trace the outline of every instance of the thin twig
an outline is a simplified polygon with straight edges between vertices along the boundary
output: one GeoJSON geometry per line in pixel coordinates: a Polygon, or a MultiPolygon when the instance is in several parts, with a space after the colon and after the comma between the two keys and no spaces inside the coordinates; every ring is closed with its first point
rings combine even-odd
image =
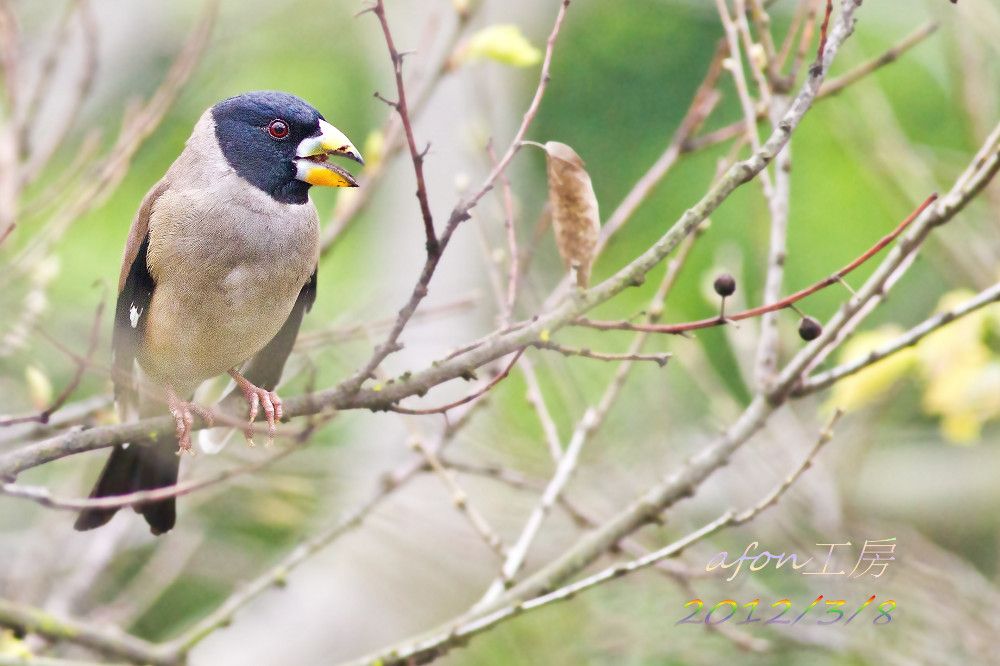
{"type": "Polygon", "coordinates": [[[780,66],[775,43],[771,28],[771,21],[764,5],[761,0],[750,0],[750,15],[757,33],[762,50],[768,82],[771,87],[775,88],[775,92],[786,92],[781,86],[779,72],[780,66]]]}
{"type": "Polygon", "coordinates": [[[833,0],[826,0],[826,5],[824,17],[820,29],[820,39],[817,51],[817,59],[822,59],[827,43],[827,36],[829,24],[833,9],[833,0]]]}
{"type": "MultiPolygon", "coordinates": [[[[343,236],[346,231],[372,200],[394,159],[405,144],[402,125],[397,112],[389,115],[379,131],[383,138],[383,147],[377,163],[368,162],[358,179],[359,187],[351,192],[352,196],[339,199],[329,222],[324,226],[321,236],[321,256],[326,256],[343,236]]],[[[440,50],[441,54],[428,75],[418,81],[415,89],[411,87],[408,97],[408,111],[412,121],[417,119],[440,82],[449,71],[448,58],[469,24],[485,3],[475,3],[468,12],[461,13],[456,26],[440,50]]]]}
{"type": "Polygon", "coordinates": [[[100,327],[106,302],[102,298],[97,308],[91,328],[88,347],[84,356],[75,358],[76,367],[70,381],[49,405],[39,412],[28,415],[0,419],[0,428],[23,423],[36,422],[44,425],[48,423],[52,415],[62,407],[79,385],[87,368],[90,364],[100,339],[100,327]]]}
{"type": "Polygon", "coordinates": [[[403,414],[412,415],[420,415],[443,414],[459,406],[467,404],[484,396],[501,382],[508,377],[510,372],[524,352],[523,348],[516,351],[510,362],[494,377],[483,387],[470,394],[452,402],[437,407],[420,409],[407,408],[397,405],[388,406],[389,410],[403,414]]]}
{"type": "Polygon", "coordinates": [[[429,285],[438,265],[440,258],[460,224],[471,218],[471,210],[492,186],[499,175],[507,166],[520,146],[526,132],[535,118],[549,81],[552,56],[570,1],[563,0],[548,39],[539,82],[532,100],[522,119],[521,125],[503,156],[487,177],[478,192],[468,199],[461,202],[453,209],[445,229],[437,240],[438,252],[429,253],[408,301],[399,311],[396,322],[383,343],[374,350],[368,362],[342,386],[349,392],[357,392],[385,358],[401,348],[399,338],[416,309],[428,293],[429,285]]]}
{"type": "Polygon", "coordinates": [[[435,233],[423,168],[426,149],[422,151],[417,148],[407,103],[406,93],[402,70],[404,56],[396,49],[385,11],[384,0],[375,0],[370,10],[379,20],[393,67],[397,94],[396,102],[387,102],[398,111],[409,150],[415,173],[417,188],[416,194],[419,204],[423,221],[426,240],[426,250],[429,255],[437,255],[440,250],[438,240],[435,233]]]}
{"type": "MultiPolygon", "coordinates": [[[[526,523],[518,540],[512,548],[497,577],[479,602],[480,607],[493,601],[512,583],[513,578],[523,565],[528,551],[551,507],[562,497],[562,492],[575,469],[582,448],[601,426],[619,397],[635,361],[629,358],[620,363],[596,407],[587,410],[576,426],[569,443],[564,452],[560,447],[556,470],[526,523]]],[[[686,239],[674,261],[669,264],[662,280],[648,307],[648,320],[654,322],[661,316],[665,301],[676,281],[697,236],[693,234],[686,239]]],[[[638,333],[630,346],[628,355],[638,356],[649,334],[638,333]]]]}
{"type": "Polygon", "coordinates": [[[135,154],[144,142],[160,123],[198,64],[211,36],[220,0],[207,0],[198,24],[184,45],[161,84],[149,100],[139,110],[123,119],[122,128],[118,137],[94,176],[88,179],[80,194],[64,204],[48,223],[11,262],[11,270],[0,276],[0,284],[31,269],[48,254],[53,244],[62,237],[68,228],[90,210],[102,203],[124,177],[135,154]]]}
{"type": "MultiPolygon", "coordinates": [[[[792,45],[795,43],[795,37],[800,29],[807,21],[811,23],[811,14],[814,6],[814,0],[800,0],[790,22],[788,30],[777,55],[777,61],[776,65],[779,70],[783,68],[791,54],[792,45]],[[806,15],[810,16],[808,20],[806,15]]],[[[786,87],[791,83],[786,78],[783,83],[786,87]]]]}
{"type": "Polygon", "coordinates": [[[933,193],[894,229],[853,261],[830,276],[815,283],[776,302],[735,313],[727,314],[725,318],[716,317],[677,324],[636,324],[625,321],[602,321],[580,318],[575,321],[575,325],[602,330],[618,330],[643,331],[655,333],[676,334],[727,324],[731,321],[737,321],[755,317],[768,313],[791,307],[799,301],[835,283],[867,261],[894,240],[928,208],[939,197],[933,193]]]}
{"type": "MultiPolygon", "coordinates": [[[[787,251],[787,237],[790,211],[791,191],[792,146],[790,141],[783,151],[776,156],[774,185],[767,200],[771,221],[767,270],[762,298],[763,302],[774,302],[780,298],[784,277],[784,268],[787,251]]],[[[778,366],[780,342],[777,312],[768,312],[761,317],[760,333],[754,366],[754,380],[757,386],[764,387],[772,380],[778,366]]],[[[777,123],[787,108],[787,99],[782,93],[772,96],[770,112],[773,125],[777,123]]]]}
{"type": "Polygon", "coordinates": [[[164,658],[164,651],[157,645],[133,636],[113,627],[102,627],[68,618],[59,617],[47,612],[11,601],[0,599],[0,626],[15,627],[42,635],[55,640],[67,640],[94,650],[102,654],[124,658],[139,664],[148,664],[160,666],[171,666],[174,661],[164,658]]]}
{"type": "Polygon", "coordinates": [[[694,95],[690,106],[661,155],[638,180],[602,227],[597,253],[635,212],[667,174],[683,152],[686,144],[701,127],[722,98],[717,89],[718,82],[728,50],[725,41],[720,41],[717,45],[707,71],[694,95]]]}
{"type": "Polygon", "coordinates": [[[423,457],[432,471],[440,478],[450,492],[452,502],[456,509],[466,517],[473,528],[480,537],[490,548],[497,555],[502,559],[507,556],[507,550],[502,540],[489,524],[483,516],[470,501],[468,495],[458,483],[453,474],[440,460],[431,448],[426,446],[419,437],[413,437],[410,442],[411,448],[423,457]]]}
{"type": "Polygon", "coordinates": [[[820,90],[820,96],[827,96],[834,95],[878,69],[896,61],[908,51],[923,41],[935,32],[940,25],[936,22],[932,21],[924,24],[876,58],[865,62],[845,73],[824,83],[820,90]]]}
{"type": "Polygon", "coordinates": [[[608,362],[634,361],[655,363],[660,367],[664,367],[673,356],[669,353],[648,354],[627,352],[623,353],[596,352],[588,348],[577,348],[569,347],[550,341],[538,341],[532,345],[537,348],[554,351],[569,357],[579,357],[608,362]]]}
{"type": "Polygon", "coordinates": [[[982,291],[973,298],[948,311],[940,313],[924,321],[893,340],[864,356],[808,378],[792,392],[792,397],[800,397],[827,388],[837,382],[883,360],[892,355],[916,344],[925,337],[952,322],[1000,300],[1000,282],[982,291]]]}
{"type": "Polygon", "coordinates": [[[456,645],[463,645],[472,637],[506,620],[554,603],[571,599],[581,592],[654,565],[663,560],[680,555],[684,550],[727,527],[745,524],[776,503],[812,463],[817,453],[832,437],[832,427],[840,417],[839,411],[820,435],[805,459],[780,483],[757,504],[742,512],[727,511],[711,522],[664,547],[651,552],[637,559],[613,565],[553,591],[461,621],[427,637],[351,663],[362,664],[378,663],[385,664],[424,663],[428,658],[440,656],[456,645]]]}
{"type": "Polygon", "coordinates": [[[239,467],[223,471],[215,475],[203,479],[178,483],[153,490],[138,491],[126,494],[95,498],[65,498],[54,496],[47,488],[35,486],[25,486],[12,483],[3,483],[0,487],[0,494],[10,497],[26,499],[49,508],[76,511],[88,509],[118,509],[131,506],[136,506],[182,496],[228,481],[235,478],[260,471],[272,465],[300,448],[296,446],[290,446],[263,460],[239,467]]]}
{"type": "MultiPolygon", "coordinates": [[[[729,69],[732,74],[738,97],[743,111],[744,131],[753,151],[760,151],[761,143],[756,120],[758,114],[757,105],[750,94],[743,65],[739,40],[739,29],[729,13],[726,0],[716,0],[717,9],[724,28],[729,49],[729,69]]],[[[773,187],[768,169],[766,167],[759,173],[759,179],[766,197],[770,198],[773,187]]],[[[741,0],[737,0],[738,8],[741,0]]],[[[766,82],[764,82],[765,90],[766,94],[766,82]]]]}
{"type": "Polygon", "coordinates": [[[543,57],[539,82],[534,95],[523,117],[520,125],[504,154],[498,161],[475,193],[458,207],[465,213],[472,209],[485,194],[492,188],[499,177],[505,170],[514,156],[521,148],[529,128],[535,119],[551,77],[550,71],[555,45],[561,31],[571,0],[562,0],[551,31],[547,39],[545,53],[543,57]]]}
{"type": "MultiPolygon", "coordinates": [[[[271,588],[283,586],[291,573],[318,552],[357,527],[392,494],[403,487],[425,469],[426,461],[422,458],[416,458],[383,477],[379,486],[369,498],[346,513],[334,524],[321,530],[301,543],[284,557],[274,566],[234,592],[218,607],[182,634],[165,645],[164,650],[173,657],[175,662],[181,661],[200,642],[217,630],[230,624],[235,614],[271,588]]],[[[481,401],[471,404],[444,429],[435,446],[429,448],[436,456],[452,440],[458,431],[468,423],[481,401]]]]}
{"type": "MultiPolygon", "coordinates": [[[[45,167],[62,146],[77,117],[76,112],[88,97],[93,89],[97,70],[97,29],[88,0],[75,0],[74,5],[78,8],[78,12],[82,36],[82,71],[78,80],[68,96],[63,97],[66,116],[61,123],[48,127],[47,137],[47,145],[33,153],[29,162],[21,174],[21,183],[23,187],[35,182],[45,167]]],[[[44,92],[49,81],[42,78],[39,82],[39,91],[44,92]]],[[[66,92],[62,87],[56,91],[62,95],[66,92]]],[[[26,114],[25,123],[34,116],[26,114]]],[[[65,44],[60,44],[61,49],[65,52],[65,44]]]]}
{"type": "MultiPolygon", "coordinates": [[[[347,324],[338,323],[326,328],[302,332],[296,340],[295,347],[296,351],[305,351],[343,342],[365,338],[368,333],[380,331],[390,328],[395,320],[394,316],[365,323],[347,324]]],[[[475,291],[469,294],[444,303],[423,307],[416,311],[411,322],[428,321],[466,312],[475,309],[479,301],[475,291]]]]}
{"type": "Polygon", "coordinates": [[[526,398],[536,415],[544,435],[546,446],[553,461],[558,462],[562,455],[563,448],[555,421],[544,398],[534,365],[528,355],[522,356],[519,366],[522,372],[527,387],[526,398]]]}
{"type": "MultiPolygon", "coordinates": [[[[877,57],[860,65],[849,72],[824,84],[820,90],[817,101],[828,99],[866,76],[895,61],[908,50],[935,32],[927,24],[877,57]],[[915,37],[919,32],[920,38],[915,37]]],[[[739,136],[744,132],[745,125],[744,121],[738,121],[689,140],[683,145],[682,154],[699,151],[739,136]]],[[[766,114],[763,110],[757,114],[757,121],[766,119],[766,114]]],[[[812,21],[808,20],[807,25],[812,26],[812,21]]]]}
{"type": "MultiPolygon", "coordinates": [[[[500,173],[501,195],[504,213],[504,225],[507,244],[508,266],[508,276],[506,296],[503,302],[502,313],[502,321],[505,325],[510,323],[514,310],[519,289],[519,282],[521,273],[519,263],[520,255],[516,231],[513,195],[509,178],[505,171],[500,173]]],[[[487,146],[487,150],[494,168],[498,161],[491,141],[487,146]]]]}

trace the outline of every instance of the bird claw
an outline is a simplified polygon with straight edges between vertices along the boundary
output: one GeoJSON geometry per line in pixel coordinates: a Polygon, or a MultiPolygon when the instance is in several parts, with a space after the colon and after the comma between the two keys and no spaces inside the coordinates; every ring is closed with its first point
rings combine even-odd
{"type": "Polygon", "coordinates": [[[193,429],[194,414],[198,415],[211,427],[214,423],[214,413],[209,409],[188,401],[181,400],[173,390],[168,388],[167,393],[167,398],[169,410],[175,421],[175,430],[178,443],[178,455],[188,454],[195,455],[195,451],[192,442],[191,434],[193,429]]]}
{"type": "Polygon", "coordinates": [[[262,408],[268,427],[268,436],[267,447],[272,444],[276,435],[276,423],[283,418],[283,404],[276,392],[267,390],[256,386],[236,371],[231,371],[229,375],[233,377],[248,403],[249,410],[247,426],[245,430],[245,436],[250,446],[256,446],[253,438],[254,430],[253,424],[262,408]]]}

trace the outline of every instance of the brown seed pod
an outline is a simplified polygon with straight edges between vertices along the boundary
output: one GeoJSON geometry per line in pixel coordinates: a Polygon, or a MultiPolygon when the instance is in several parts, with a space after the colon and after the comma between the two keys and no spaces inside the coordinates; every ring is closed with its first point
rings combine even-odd
{"type": "Polygon", "coordinates": [[[547,168],[550,206],[558,250],[569,268],[575,272],[577,284],[582,288],[587,287],[600,229],[600,218],[598,204],[589,175],[581,158],[569,145],[549,140],[544,146],[547,156],[547,168]]]}

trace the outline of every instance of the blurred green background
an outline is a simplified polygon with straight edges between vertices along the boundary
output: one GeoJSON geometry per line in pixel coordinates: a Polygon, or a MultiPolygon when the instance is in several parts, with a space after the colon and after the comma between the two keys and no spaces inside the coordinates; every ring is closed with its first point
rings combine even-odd
{"type": "MultiPolygon", "coordinates": [[[[696,576],[685,587],[651,570],[497,628],[444,659],[442,663],[767,664],[968,663],[993,629],[984,600],[998,596],[998,427],[988,418],[977,441],[957,447],[940,434],[938,417],[922,409],[923,383],[907,375],[887,394],[847,416],[837,439],[782,506],[745,528],[727,531],[682,559],[696,573],[719,550],[740,553],[751,540],[772,551],[822,552],[815,543],[898,537],[897,561],[885,580],[823,582],[770,570],[729,583],[696,576]],[[800,601],[841,592],[850,605],[873,594],[895,597],[901,604],[894,625],[811,630],[752,628],[744,633],[770,641],[769,652],[750,655],[730,636],[676,623],[688,598],[800,601]]],[[[313,435],[311,446],[266,471],[182,500],[179,528],[156,541],[125,511],[106,533],[74,534],[68,514],[0,498],[0,589],[2,596],[123,626],[148,640],[172,638],[313,531],[331,523],[378,488],[380,476],[410,458],[406,437],[434,437],[441,420],[407,421],[395,415],[346,413],[313,435]]],[[[900,60],[811,110],[792,142],[792,191],[786,293],[812,283],[857,257],[933,191],[945,191],[996,122],[1000,92],[999,6],[992,0],[906,3],[864,3],[857,31],[834,65],[835,74],[883,52],[926,21],[940,21],[939,31],[900,60]]],[[[392,91],[391,71],[377,24],[354,0],[224,1],[208,50],[190,81],[106,202],[76,221],[54,249],[59,266],[37,326],[80,353],[98,300],[113,293],[125,234],[142,196],[177,155],[199,114],[219,99],[252,89],[281,89],[301,95],[361,146],[391,111],[371,94],[392,91]]],[[[497,563],[453,507],[438,480],[425,474],[289,579],[289,588],[265,595],[192,653],[191,664],[322,664],[355,656],[435,625],[477,599],[497,563]]],[[[553,64],[552,81],[529,138],[567,142],[585,159],[605,219],[666,146],[703,75],[722,31],[712,2],[574,0],[553,64]]],[[[741,371],[754,324],[654,343],[681,358],[664,369],[640,367],[580,465],[568,495],[605,518],[694,451],[746,404],[752,392],[741,371]]],[[[305,331],[377,321],[395,315],[423,259],[411,165],[396,159],[365,209],[320,266],[319,297],[305,331]]],[[[485,174],[484,139],[505,146],[537,82],[537,70],[476,61],[447,74],[415,124],[419,142],[431,142],[428,165],[431,202],[440,225],[462,190],[485,174]]],[[[71,144],[52,161],[47,184],[57,177],[89,126],[101,128],[110,147],[127,101],[153,93],[198,17],[200,2],[93,0],[101,46],[95,94],[75,115],[71,144]]],[[[418,322],[386,369],[393,373],[424,367],[450,349],[493,329],[494,314],[482,247],[504,247],[500,202],[489,196],[462,230],[432,287],[430,307],[472,299],[466,310],[418,322]]],[[[931,314],[942,296],[956,288],[981,289],[999,279],[1000,195],[996,187],[936,236],[895,293],[865,325],[913,325],[931,314]]],[[[714,215],[668,302],[665,321],[681,321],[715,314],[710,282],[722,270],[736,275],[740,305],[760,303],[770,224],[760,186],[741,187],[714,215]]],[[[660,528],[641,534],[646,545],[664,544],[729,506],[750,503],[790,469],[820,427],[821,398],[790,408],[660,528]]],[[[524,381],[515,373],[455,442],[454,459],[509,466],[543,482],[552,471],[537,420],[524,402],[524,381]]],[[[685,157],[605,251],[595,269],[594,282],[613,273],[656,240],[705,190],[730,143],[685,157]]],[[[388,0],[388,11],[410,73],[427,74],[457,20],[449,0],[388,0]]],[[[613,367],[535,354],[544,390],[563,438],[600,395],[613,367]]],[[[10,414],[31,409],[24,371],[38,368],[57,389],[70,380],[72,364],[39,335],[0,357],[0,389],[10,414]]],[[[284,394],[332,385],[364,362],[379,331],[298,356],[284,394]]],[[[515,23],[535,45],[543,46],[557,2],[485,0],[466,32],[497,23],[515,23]]],[[[539,152],[523,150],[511,168],[519,234],[528,240],[545,203],[545,164],[539,152]]],[[[514,538],[535,499],[481,479],[462,477],[472,498],[504,537],[514,538]]],[[[33,470],[18,480],[49,485],[63,495],[84,494],[103,456],[92,453],[33,470]]],[[[554,244],[547,233],[538,245],[519,314],[528,316],[563,274],[554,244]]],[[[37,58],[63,3],[14,1],[28,55],[37,58]]],[[[594,313],[597,318],[631,317],[645,307],[662,273],[659,267],[643,287],[629,290],[594,313]]],[[[574,540],[577,529],[557,513],[528,562],[537,567],[574,540]]],[[[106,394],[111,316],[105,316],[103,344],[74,399],[106,394]]],[[[187,479],[262,455],[235,441],[222,455],[185,461],[187,479]]],[[[628,336],[566,331],[560,341],[602,349],[624,349],[628,336]]],[[[705,127],[710,130],[741,118],[731,81],[723,76],[724,99],[705,127]]],[[[846,293],[831,287],[801,304],[821,321],[836,311],[846,293]]],[[[0,295],[0,308],[17,313],[29,288],[16,279],[0,295]]],[[[791,313],[781,319],[784,359],[800,346],[791,313]]],[[[795,3],[781,0],[772,7],[776,33],[783,36],[795,3]]],[[[9,258],[31,241],[33,229],[25,225],[3,250],[9,258]]],[[[325,222],[341,193],[312,194],[325,222]]],[[[850,277],[859,286],[875,261],[850,277]]]]}

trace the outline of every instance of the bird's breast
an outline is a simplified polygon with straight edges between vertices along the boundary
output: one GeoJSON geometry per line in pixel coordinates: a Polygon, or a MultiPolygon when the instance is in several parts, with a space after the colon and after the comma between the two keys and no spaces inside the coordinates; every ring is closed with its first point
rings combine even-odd
{"type": "Polygon", "coordinates": [[[153,377],[181,389],[193,389],[199,382],[243,364],[270,341],[286,320],[301,289],[314,270],[318,256],[318,219],[313,204],[287,205],[253,194],[248,186],[233,193],[165,193],[157,203],[150,220],[149,269],[156,283],[139,364],[153,377]]]}

